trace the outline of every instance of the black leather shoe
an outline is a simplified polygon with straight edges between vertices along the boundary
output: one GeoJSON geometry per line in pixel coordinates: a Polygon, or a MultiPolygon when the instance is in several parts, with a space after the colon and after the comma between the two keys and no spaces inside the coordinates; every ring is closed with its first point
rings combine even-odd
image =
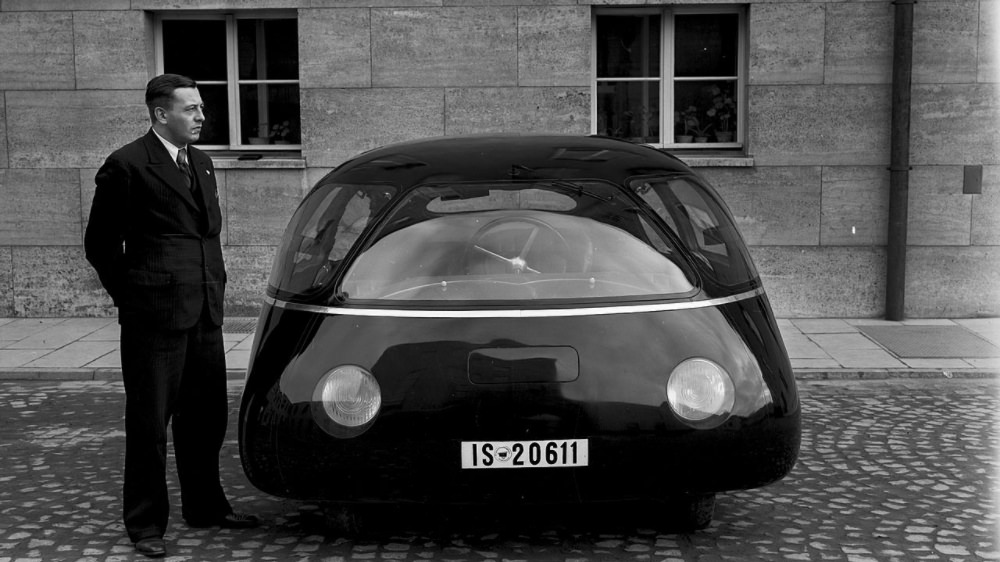
{"type": "Polygon", "coordinates": [[[135,543],[135,551],[147,557],[154,558],[162,557],[166,555],[165,541],[161,538],[152,537],[150,538],[141,539],[135,543]]]}
{"type": "Polygon", "coordinates": [[[192,520],[187,521],[188,527],[200,528],[204,528],[217,526],[222,528],[237,529],[255,528],[260,524],[259,519],[255,516],[250,514],[236,513],[230,513],[217,519],[204,521],[192,520]]]}

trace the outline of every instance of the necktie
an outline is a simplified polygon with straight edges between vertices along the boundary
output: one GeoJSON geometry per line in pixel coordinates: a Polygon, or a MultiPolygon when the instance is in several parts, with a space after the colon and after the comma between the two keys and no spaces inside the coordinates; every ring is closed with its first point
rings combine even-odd
{"type": "Polygon", "coordinates": [[[186,148],[182,148],[178,151],[177,158],[177,164],[181,172],[183,173],[186,185],[189,189],[193,189],[193,181],[192,172],[188,160],[186,148]]]}

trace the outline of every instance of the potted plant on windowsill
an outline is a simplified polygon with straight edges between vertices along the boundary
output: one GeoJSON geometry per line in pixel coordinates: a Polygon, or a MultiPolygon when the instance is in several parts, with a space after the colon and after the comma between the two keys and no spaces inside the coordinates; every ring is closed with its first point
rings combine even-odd
{"type": "Polygon", "coordinates": [[[695,108],[692,106],[683,111],[674,111],[674,129],[676,133],[674,139],[676,143],[688,143],[693,142],[693,136],[690,132],[689,125],[692,121],[696,122],[695,113],[695,108]]]}
{"type": "Polygon", "coordinates": [[[710,131],[712,127],[712,124],[707,124],[703,126],[699,124],[696,124],[692,126],[691,125],[690,130],[693,134],[695,143],[704,143],[708,142],[708,136],[710,131]]]}
{"type": "Polygon", "coordinates": [[[648,141],[650,137],[655,137],[656,121],[656,117],[650,109],[646,106],[642,106],[637,112],[627,111],[623,114],[629,119],[629,127],[630,135],[628,138],[631,142],[640,143],[644,143],[648,141]]]}
{"type": "Polygon", "coordinates": [[[715,133],[717,142],[731,142],[733,139],[733,132],[729,128],[730,119],[732,118],[736,110],[735,102],[731,95],[714,85],[711,92],[713,96],[713,106],[705,113],[711,118],[715,119],[719,123],[715,133]]]}
{"type": "Polygon", "coordinates": [[[707,142],[709,130],[713,127],[710,123],[703,125],[697,117],[697,108],[694,106],[689,106],[685,111],[675,113],[675,124],[680,124],[683,128],[684,133],[675,136],[675,141],[679,143],[691,143],[689,142],[703,143],[707,142]]]}
{"type": "Polygon", "coordinates": [[[270,130],[270,137],[274,144],[291,144],[291,130],[290,121],[286,120],[279,123],[277,123],[272,126],[270,130]]]}

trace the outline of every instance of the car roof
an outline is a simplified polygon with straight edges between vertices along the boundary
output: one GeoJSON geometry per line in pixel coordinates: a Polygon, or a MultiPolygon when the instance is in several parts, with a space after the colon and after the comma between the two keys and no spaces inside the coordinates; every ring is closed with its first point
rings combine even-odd
{"type": "Polygon", "coordinates": [[[690,173],[690,169],[675,157],[654,148],[608,137],[576,135],[476,135],[440,137],[396,143],[365,152],[339,166],[325,178],[323,182],[364,183],[387,182],[403,189],[419,184],[479,181],[587,178],[602,179],[620,185],[629,177],[684,172],[690,173]]]}

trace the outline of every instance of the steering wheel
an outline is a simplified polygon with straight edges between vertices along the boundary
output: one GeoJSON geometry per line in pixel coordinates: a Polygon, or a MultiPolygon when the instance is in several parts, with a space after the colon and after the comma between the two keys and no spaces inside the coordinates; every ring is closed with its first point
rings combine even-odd
{"type": "Polygon", "coordinates": [[[489,222],[478,230],[469,241],[466,251],[466,263],[470,272],[477,268],[483,274],[498,273],[510,273],[517,274],[566,273],[568,265],[568,260],[573,254],[571,246],[560,232],[544,221],[529,217],[505,217],[489,222]],[[476,261],[473,257],[485,257],[476,261]],[[497,267],[491,268],[490,263],[497,267]]]}

